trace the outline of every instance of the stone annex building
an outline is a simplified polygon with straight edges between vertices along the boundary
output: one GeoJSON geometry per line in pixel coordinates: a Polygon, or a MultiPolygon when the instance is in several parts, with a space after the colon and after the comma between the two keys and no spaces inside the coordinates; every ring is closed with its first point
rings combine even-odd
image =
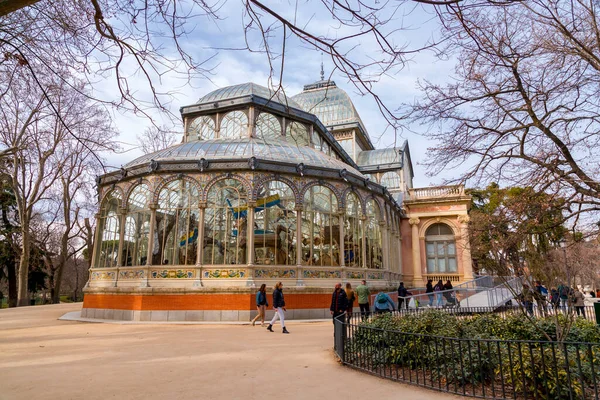
{"type": "Polygon", "coordinates": [[[100,202],[92,267],[85,293],[82,317],[134,320],[248,320],[255,315],[255,290],[264,282],[269,287],[282,280],[288,309],[287,318],[322,318],[329,315],[328,310],[333,284],[348,281],[355,285],[364,278],[372,288],[395,288],[402,279],[410,287],[423,287],[427,279],[459,282],[472,279],[471,257],[466,233],[470,200],[462,186],[412,188],[413,171],[408,142],[397,148],[375,149],[365,127],[348,94],[332,81],[322,80],[304,87],[302,92],[290,98],[250,82],[216,90],[199,99],[196,104],[180,108],[186,132],[181,144],[134,159],[120,170],[98,177],[100,202]]]}

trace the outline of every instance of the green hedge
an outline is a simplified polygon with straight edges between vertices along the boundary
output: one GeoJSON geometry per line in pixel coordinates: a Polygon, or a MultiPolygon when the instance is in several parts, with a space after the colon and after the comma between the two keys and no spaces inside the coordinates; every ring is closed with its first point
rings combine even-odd
{"type": "MultiPolygon", "coordinates": [[[[515,391],[520,397],[548,399],[585,398],[594,392],[595,386],[600,384],[600,331],[594,323],[581,319],[576,320],[565,343],[548,342],[544,334],[522,315],[516,314],[502,318],[497,315],[487,314],[461,319],[441,311],[433,310],[424,313],[397,317],[390,314],[378,316],[356,328],[346,343],[347,362],[371,370],[379,368],[400,368],[422,371],[432,386],[443,385],[448,390],[463,393],[456,388],[468,386],[474,391],[487,385],[504,386],[506,390],[515,391]],[[578,345],[570,342],[585,342],[578,345]]],[[[554,318],[550,317],[537,320],[538,327],[555,340],[556,331],[554,318]]]]}

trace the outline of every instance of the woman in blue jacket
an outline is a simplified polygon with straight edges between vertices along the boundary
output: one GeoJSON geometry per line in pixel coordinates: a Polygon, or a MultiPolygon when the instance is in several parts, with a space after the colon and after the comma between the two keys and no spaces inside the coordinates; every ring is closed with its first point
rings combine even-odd
{"type": "Polygon", "coordinates": [[[256,294],[256,302],[258,313],[252,321],[252,326],[256,325],[255,324],[256,320],[261,319],[261,326],[264,326],[265,312],[266,308],[269,305],[267,300],[266,291],[266,284],[262,284],[259,290],[256,294]]]}
{"type": "Polygon", "coordinates": [[[273,305],[275,312],[275,314],[269,325],[267,329],[273,333],[272,327],[278,318],[280,319],[280,322],[283,329],[282,331],[285,335],[289,333],[285,327],[284,314],[286,310],[285,306],[285,302],[282,290],[283,285],[282,282],[278,282],[275,286],[275,289],[273,293],[273,305]]]}

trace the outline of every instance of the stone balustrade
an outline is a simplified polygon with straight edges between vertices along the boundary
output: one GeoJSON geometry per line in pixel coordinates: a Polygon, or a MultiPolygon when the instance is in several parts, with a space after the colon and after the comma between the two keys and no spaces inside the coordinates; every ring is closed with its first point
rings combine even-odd
{"type": "Polygon", "coordinates": [[[445,197],[443,198],[465,196],[464,185],[451,185],[449,186],[440,186],[421,188],[413,188],[408,190],[407,200],[414,200],[434,198],[445,197]]]}

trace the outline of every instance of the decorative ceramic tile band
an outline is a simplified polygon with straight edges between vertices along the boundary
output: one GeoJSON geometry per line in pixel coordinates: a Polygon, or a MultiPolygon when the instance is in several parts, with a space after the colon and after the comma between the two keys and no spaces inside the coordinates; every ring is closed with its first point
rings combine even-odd
{"type": "Polygon", "coordinates": [[[255,278],[273,278],[292,279],[296,279],[296,270],[292,269],[256,269],[254,273],[255,278]]]}
{"type": "Polygon", "coordinates": [[[368,279],[373,280],[380,279],[384,279],[384,273],[380,272],[372,272],[368,273],[368,279]]]}
{"type": "Polygon", "coordinates": [[[119,271],[119,279],[144,279],[145,277],[145,271],[141,269],[139,270],[131,270],[119,271]]]}
{"type": "Polygon", "coordinates": [[[217,269],[213,270],[203,270],[203,278],[217,278],[215,279],[222,278],[243,278],[247,275],[245,270],[223,269],[217,269]]]}
{"type": "Polygon", "coordinates": [[[341,273],[340,271],[330,270],[304,270],[303,273],[303,277],[307,279],[333,279],[340,278],[341,280],[341,273]]]}
{"type": "Polygon", "coordinates": [[[91,276],[91,280],[114,280],[115,278],[115,272],[113,271],[94,271],[91,276]]]}
{"type": "Polygon", "coordinates": [[[351,271],[347,271],[346,274],[348,279],[364,279],[364,274],[363,272],[351,271]]]}
{"type": "Polygon", "coordinates": [[[194,278],[194,270],[171,269],[169,270],[165,269],[163,270],[152,270],[150,276],[154,279],[189,279],[194,278]]]}

